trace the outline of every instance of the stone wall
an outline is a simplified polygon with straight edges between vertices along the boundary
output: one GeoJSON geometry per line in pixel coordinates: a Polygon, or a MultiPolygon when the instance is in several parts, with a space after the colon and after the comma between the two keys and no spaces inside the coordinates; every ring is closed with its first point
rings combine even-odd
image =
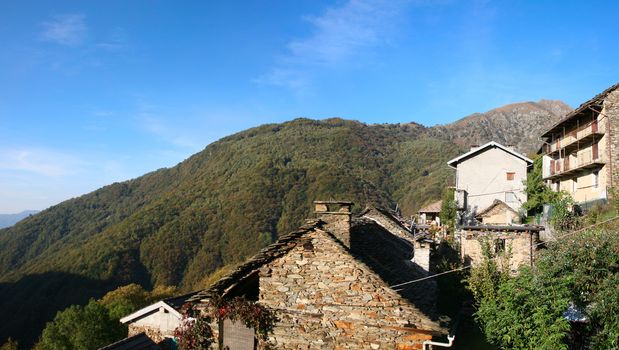
{"type": "Polygon", "coordinates": [[[275,310],[280,317],[270,341],[273,347],[281,349],[422,349],[422,342],[432,338],[432,334],[441,331],[440,327],[394,291],[364,264],[354,259],[344,247],[322,230],[316,230],[304,236],[305,243],[299,244],[284,256],[264,266],[260,271],[260,291],[259,302],[275,310]]]}
{"type": "MultiPolygon", "coordinates": [[[[482,241],[486,240],[490,245],[491,249],[495,249],[495,240],[500,239],[505,240],[505,251],[498,256],[503,256],[508,255],[509,270],[513,273],[517,272],[519,267],[525,265],[530,266],[534,257],[531,253],[532,246],[539,242],[538,233],[520,232],[487,232],[463,230],[460,234],[461,236],[461,257],[465,263],[470,262],[474,267],[483,261],[482,241]]],[[[498,261],[501,262],[505,260],[499,258],[498,261]]]]}
{"type": "Polygon", "coordinates": [[[166,337],[162,333],[159,328],[141,325],[133,324],[133,323],[128,325],[128,337],[130,337],[142,333],[144,333],[151,339],[156,343],[162,342],[166,337]]]}
{"type": "Polygon", "coordinates": [[[617,166],[619,166],[619,90],[609,93],[605,100],[603,105],[604,107],[602,113],[608,117],[607,122],[608,122],[605,137],[609,138],[608,139],[607,151],[611,154],[607,154],[606,175],[609,187],[617,185],[617,166]]]}

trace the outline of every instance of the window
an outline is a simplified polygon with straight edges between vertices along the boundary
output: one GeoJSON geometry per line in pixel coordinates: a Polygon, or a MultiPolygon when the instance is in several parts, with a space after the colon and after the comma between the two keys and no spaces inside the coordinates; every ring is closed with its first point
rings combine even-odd
{"type": "Polygon", "coordinates": [[[515,172],[508,172],[507,171],[506,176],[507,181],[513,181],[515,176],[515,172]]]}
{"type": "Polygon", "coordinates": [[[572,189],[572,193],[576,193],[577,189],[578,189],[577,184],[578,184],[578,180],[575,176],[575,178],[573,178],[572,183],[573,187],[572,189]]]}
{"type": "Polygon", "coordinates": [[[500,239],[496,239],[494,243],[495,243],[495,253],[500,253],[505,251],[505,239],[498,238],[500,239]]]}
{"type": "Polygon", "coordinates": [[[505,195],[505,202],[508,203],[512,203],[517,202],[517,198],[515,194],[516,193],[510,192],[506,192],[505,195]]]}
{"type": "Polygon", "coordinates": [[[597,188],[599,185],[599,171],[594,171],[592,174],[593,178],[593,182],[592,183],[593,187],[597,188]]]}

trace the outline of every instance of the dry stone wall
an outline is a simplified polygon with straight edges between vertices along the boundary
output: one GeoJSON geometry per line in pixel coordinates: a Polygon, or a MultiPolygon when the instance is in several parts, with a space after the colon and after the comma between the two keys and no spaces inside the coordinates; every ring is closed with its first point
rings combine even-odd
{"type": "Polygon", "coordinates": [[[607,145],[608,152],[611,152],[607,156],[608,165],[606,164],[607,171],[606,176],[608,182],[608,186],[616,186],[619,180],[616,176],[617,172],[616,168],[619,166],[619,90],[615,90],[608,95],[604,102],[603,112],[608,118],[608,123],[607,134],[609,145],[607,145]]]}
{"type": "Polygon", "coordinates": [[[510,272],[515,273],[521,265],[530,265],[534,256],[532,256],[532,245],[534,245],[539,241],[537,233],[521,232],[485,232],[465,230],[461,232],[461,256],[464,262],[470,261],[473,266],[480,264],[483,260],[483,254],[482,243],[485,239],[490,245],[490,249],[494,249],[496,240],[500,239],[504,240],[504,252],[499,254],[505,254],[509,257],[508,261],[510,272]]]}

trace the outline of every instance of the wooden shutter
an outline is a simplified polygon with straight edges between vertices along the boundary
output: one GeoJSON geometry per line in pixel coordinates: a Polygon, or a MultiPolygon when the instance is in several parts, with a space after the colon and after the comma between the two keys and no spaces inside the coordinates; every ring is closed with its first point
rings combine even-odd
{"type": "Polygon", "coordinates": [[[592,146],[592,160],[597,160],[598,158],[598,143],[594,143],[592,146]]]}
{"type": "Polygon", "coordinates": [[[591,128],[591,132],[593,133],[597,133],[598,129],[598,122],[596,117],[594,116],[592,121],[591,128]]]}
{"type": "Polygon", "coordinates": [[[550,160],[550,165],[551,175],[554,175],[556,171],[555,164],[555,160],[553,159],[550,160]]]}

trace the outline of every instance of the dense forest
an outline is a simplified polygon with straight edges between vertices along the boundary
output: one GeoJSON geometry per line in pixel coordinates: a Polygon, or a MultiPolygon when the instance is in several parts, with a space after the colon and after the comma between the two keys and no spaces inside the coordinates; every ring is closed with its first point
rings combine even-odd
{"type": "MultiPolygon", "coordinates": [[[[421,206],[440,197],[444,187],[452,183],[453,173],[444,163],[464,150],[465,128],[458,128],[458,142],[454,141],[445,127],[439,131],[416,124],[371,125],[339,119],[322,120],[297,119],[283,124],[263,125],[219,140],[175,167],[158,170],[135,179],[110,185],[83,196],[63,202],[0,232],[0,309],[14,321],[0,325],[0,344],[10,335],[26,347],[35,342],[42,328],[58,311],[72,304],[86,304],[90,298],[99,298],[122,284],[137,283],[148,289],[161,285],[176,286],[181,292],[205,287],[211,274],[223,267],[240,262],[284,233],[294,229],[311,215],[311,202],[317,199],[343,199],[355,201],[357,211],[369,204],[390,208],[398,206],[404,215],[411,215],[421,206]]],[[[559,115],[540,104],[534,112],[539,130],[557,121],[559,115]]],[[[520,136],[497,130],[486,137],[513,144],[522,141],[520,136]]],[[[479,140],[478,124],[468,122],[471,139],[479,140]]],[[[518,117],[531,118],[531,114],[508,112],[509,116],[515,124],[518,117]]],[[[534,151],[538,146],[532,139],[523,152],[534,151]]]]}

